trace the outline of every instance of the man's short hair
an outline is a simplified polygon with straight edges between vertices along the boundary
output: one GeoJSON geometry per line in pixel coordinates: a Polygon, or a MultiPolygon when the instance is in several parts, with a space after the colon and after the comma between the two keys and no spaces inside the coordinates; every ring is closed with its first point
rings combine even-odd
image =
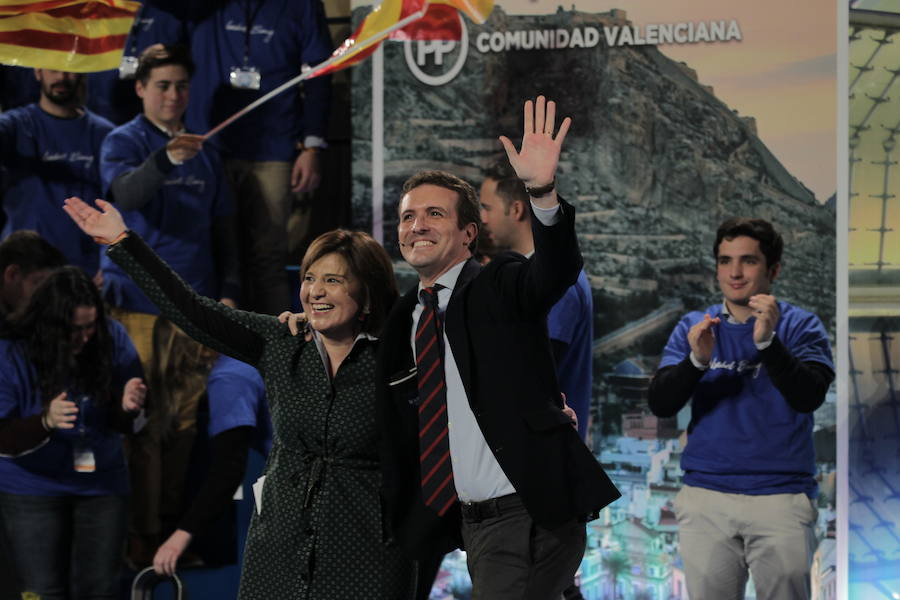
{"type": "Polygon", "coordinates": [[[714,258],[718,259],[719,247],[723,239],[730,240],[740,236],[746,236],[758,241],[760,250],[766,259],[766,268],[770,267],[781,262],[783,250],[783,238],[774,228],[771,223],[763,219],[757,219],[742,217],[735,217],[727,220],[720,225],[717,231],[713,249],[714,258]]]}
{"type": "Polygon", "coordinates": [[[17,265],[24,276],[36,271],[54,269],[65,265],[67,261],[62,253],[38,234],[37,232],[29,230],[20,230],[12,233],[0,243],[0,275],[4,272],[9,265],[17,265]]]}
{"type": "MultiPolygon", "coordinates": [[[[405,195],[412,190],[423,185],[435,185],[457,193],[457,223],[460,230],[464,229],[469,223],[475,224],[477,230],[481,224],[480,213],[480,207],[475,189],[468,183],[462,179],[448,172],[435,170],[420,172],[407,179],[402,188],[401,197],[405,195]]],[[[477,249],[477,234],[467,247],[474,254],[477,249]]]]}
{"type": "Polygon", "coordinates": [[[135,73],[135,77],[142,85],[146,85],[153,69],[164,66],[175,65],[183,67],[187,72],[189,77],[192,77],[195,71],[195,66],[188,48],[180,44],[169,45],[159,44],[152,44],[140,54],[138,66],[135,73]]]}
{"type": "MultiPolygon", "coordinates": [[[[524,183],[520,180],[505,156],[504,156],[492,162],[486,169],[484,174],[486,179],[497,181],[496,192],[503,202],[504,206],[504,214],[508,214],[512,204],[517,201],[525,203],[526,209],[531,201],[526,190],[524,183]]],[[[525,214],[530,216],[530,211],[526,210],[525,214]]]]}

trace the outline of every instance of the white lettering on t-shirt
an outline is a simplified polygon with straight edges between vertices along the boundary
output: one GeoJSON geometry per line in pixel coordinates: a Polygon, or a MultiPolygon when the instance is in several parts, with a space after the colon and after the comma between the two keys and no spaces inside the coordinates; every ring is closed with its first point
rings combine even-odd
{"type": "Polygon", "coordinates": [[[83,154],[77,151],[69,152],[53,152],[45,151],[42,156],[42,161],[47,162],[56,162],[63,161],[72,163],[83,162],[86,168],[90,168],[95,156],[83,154]]]}
{"type": "Polygon", "coordinates": [[[205,180],[196,178],[192,175],[182,176],[165,180],[163,185],[180,185],[197,188],[197,192],[202,194],[205,189],[205,180]]]}
{"type": "Polygon", "coordinates": [[[735,361],[723,361],[713,356],[709,364],[709,370],[730,370],[739,373],[752,370],[754,371],[753,376],[754,379],[758,377],[762,364],[761,362],[753,363],[747,360],[735,361]]]}
{"type": "MultiPolygon", "coordinates": [[[[264,43],[268,44],[271,40],[275,33],[274,29],[268,29],[261,25],[253,25],[250,32],[250,35],[264,36],[264,43]]],[[[230,20],[225,25],[226,31],[242,32],[246,32],[246,25],[241,23],[235,23],[230,20]]]]}

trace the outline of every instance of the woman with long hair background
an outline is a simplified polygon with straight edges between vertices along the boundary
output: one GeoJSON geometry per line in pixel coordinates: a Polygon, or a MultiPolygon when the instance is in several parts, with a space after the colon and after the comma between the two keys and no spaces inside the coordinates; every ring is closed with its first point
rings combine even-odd
{"type": "Polygon", "coordinates": [[[137,355],[122,326],[107,318],[97,288],[79,267],[64,267],[51,274],[34,293],[23,313],[11,317],[0,337],[0,526],[8,543],[22,590],[46,600],[81,598],[114,598],[124,534],[128,477],[122,447],[122,434],[133,432],[134,419],[143,407],[146,392],[137,355]]]}

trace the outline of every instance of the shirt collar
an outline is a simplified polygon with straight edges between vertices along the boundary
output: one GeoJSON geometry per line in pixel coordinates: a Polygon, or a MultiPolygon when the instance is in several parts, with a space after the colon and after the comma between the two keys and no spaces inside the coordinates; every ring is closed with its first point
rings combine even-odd
{"type": "Polygon", "coordinates": [[[743,324],[733,316],[728,309],[726,301],[723,299],[721,306],[720,312],[720,316],[724,317],[726,322],[733,324],[743,324]]]}
{"type": "MultiPolygon", "coordinates": [[[[354,340],[354,345],[358,340],[364,339],[370,341],[378,341],[378,337],[366,332],[360,332],[354,340]]],[[[322,344],[318,332],[310,328],[314,339],[318,346],[322,344]]]]}
{"type": "Polygon", "coordinates": [[[179,130],[173,132],[159,125],[153,121],[145,115],[143,115],[144,119],[154,127],[168,137],[173,138],[186,132],[186,130],[183,125],[179,130]]]}
{"type": "MultiPolygon", "coordinates": [[[[439,297],[444,290],[447,290],[451,294],[463,269],[469,258],[467,258],[458,263],[444,273],[435,281],[435,285],[439,285],[443,288],[439,292],[439,297]]],[[[418,293],[425,287],[420,280],[418,287],[418,293]]],[[[421,303],[421,295],[419,295],[419,303],[421,303]]]]}
{"type": "MultiPolygon", "coordinates": [[[[327,375],[330,380],[331,378],[331,367],[327,352],[319,335],[313,328],[308,329],[312,332],[312,337],[318,351],[327,375]]],[[[356,337],[351,348],[350,353],[352,353],[356,345],[360,340],[377,341],[377,337],[369,333],[361,332],[356,337]]]]}

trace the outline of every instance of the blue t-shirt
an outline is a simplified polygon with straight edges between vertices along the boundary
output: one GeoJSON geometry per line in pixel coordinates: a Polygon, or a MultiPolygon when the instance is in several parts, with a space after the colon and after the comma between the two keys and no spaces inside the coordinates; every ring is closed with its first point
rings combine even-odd
{"type": "MultiPolygon", "coordinates": [[[[200,154],[169,171],[154,199],[138,210],[122,211],[127,226],[138,234],[190,285],[201,295],[218,298],[221,292],[213,254],[212,229],[214,218],[234,213],[217,153],[208,143],[200,154]]],[[[165,146],[169,139],[162,131],[140,114],[130,122],[115,129],[103,143],[100,162],[104,194],[116,178],[138,167],[155,151],[165,146]]],[[[158,310],[120,267],[104,255],[101,260],[104,280],[104,296],[112,305],[129,310],[150,314],[159,314],[158,310]]]]}
{"type": "MultiPolygon", "coordinates": [[[[158,43],[169,45],[181,43],[187,45],[188,40],[187,21],[187,3],[183,0],[144,0],[127,39],[124,49],[124,55],[139,57],[141,52],[151,45],[158,43]]],[[[142,104],[135,92],[135,79],[120,79],[119,68],[87,74],[87,107],[95,113],[103,116],[118,125],[130,120],[142,111],[142,104]]]]}
{"type": "MultiPolygon", "coordinates": [[[[97,406],[90,397],[73,430],[53,430],[46,443],[27,453],[14,457],[0,457],[0,492],[12,494],[47,496],[80,495],[125,495],[128,491],[128,473],[122,448],[122,435],[110,429],[108,423],[109,411],[97,406]],[[74,467],[74,448],[86,444],[94,455],[96,468],[94,472],[77,472],[74,467]]],[[[42,412],[45,403],[37,388],[37,373],[27,358],[23,342],[0,339],[0,419],[28,417],[42,412]]],[[[125,330],[118,322],[108,319],[108,328],[112,342],[112,402],[121,402],[121,395],[124,385],[130,378],[143,376],[138,355],[125,330]]],[[[76,402],[77,393],[70,391],[68,399],[76,402]]]]}
{"type": "MultiPolygon", "coordinates": [[[[191,45],[198,72],[193,76],[187,121],[192,129],[204,133],[256,99],[300,74],[302,65],[313,66],[329,58],[332,46],[321,0],[224,0],[206,15],[195,15],[196,23],[192,24],[191,45]],[[260,90],[234,89],[229,82],[231,68],[244,66],[247,22],[251,30],[248,63],[262,74],[260,90]]],[[[297,153],[295,145],[307,135],[325,137],[330,96],[330,77],[319,77],[304,82],[301,102],[301,88],[296,86],[282,93],[240,118],[216,136],[226,156],[240,159],[266,161],[292,161],[297,153]]]]}
{"type": "Polygon", "coordinates": [[[0,114],[0,163],[5,167],[3,205],[7,220],[2,232],[3,239],[14,231],[25,229],[35,230],[63,253],[71,264],[81,267],[90,277],[96,273],[99,263],[100,247],[88,236],[84,235],[62,209],[63,199],[75,195],[90,203],[101,195],[99,163],[101,142],[113,127],[110,121],[86,111],[78,118],[64,119],[47,114],[36,103],[0,114]]]}
{"type": "MultiPolygon", "coordinates": [[[[680,459],[686,484],[724,492],[754,495],[803,492],[812,497],[816,496],[815,459],[812,435],[813,413],[800,413],[792,409],[771,381],[752,339],[754,319],[742,324],[727,323],[720,304],[704,311],[712,316],[722,316],[722,321],[714,328],[715,344],[709,368],[698,383],[691,400],[691,420],[688,431],[688,442],[680,459]]],[[[834,369],[829,341],[823,324],[814,314],[779,300],[781,315],[776,328],[776,336],[799,361],[816,361],[834,369]]],[[[677,364],[690,355],[687,334],[690,328],[704,318],[704,312],[694,311],[682,318],[670,337],[664,351],[660,368],[677,364]]]]}
{"type": "Polygon", "coordinates": [[[566,396],[566,402],[576,413],[578,420],[578,431],[583,440],[586,436],[589,418],[592,393],[592,351],[593,329],[593,306],[591,292],[586,273],[582,270],[575,284],[568,288],[563,296],[552,308],[548,316],[548,329],[550,338],[564,343],[568,346],[562,357],[557,360],[556,370],[561,390],[566,396]]]}
{"type": "Polygon", "coordinates": [[[272,428],[266,399],[264,382],[260,374],[253,366],[221,354],[214,365],[208,378],[208,389],[209,421],[206,434],[211,438],[225,431],[239,427],[248,426],[255,428],[252,447],[266,457],[272,446],[272,428]]]}

